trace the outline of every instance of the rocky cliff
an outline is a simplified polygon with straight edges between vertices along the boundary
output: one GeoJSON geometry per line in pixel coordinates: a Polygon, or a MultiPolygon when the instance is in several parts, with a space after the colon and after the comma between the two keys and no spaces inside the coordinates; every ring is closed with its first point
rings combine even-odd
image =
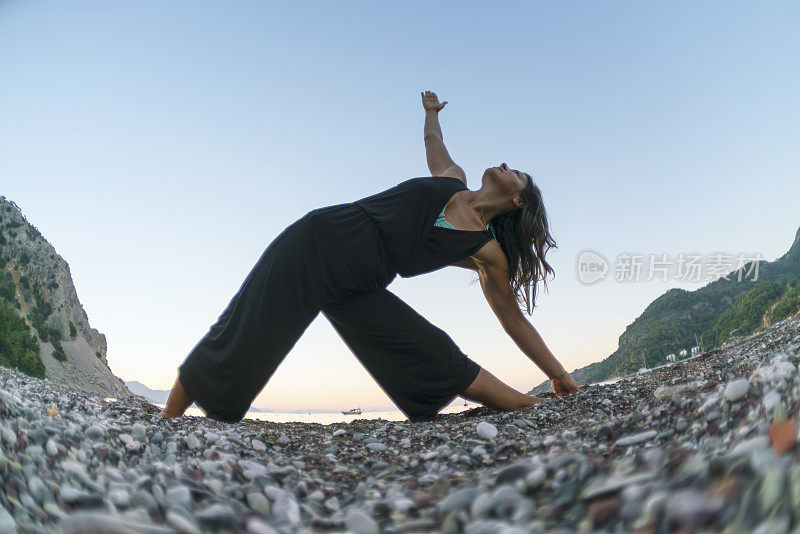
{"type": "MultiPolygon", "coordinates": [[[[122,398],[132,395],[124,382],[113,374],[108,365],[106,337],[90,326],[87,315],[78,298],[68,264],[34,226],[30,224],[14,202],[0,195],[0,286],[2,290],[0,305],[15,314],[25,322],[19,325],[30,333],[32,353],[27,355],[28,368],[38,370],[20,369],[30,374],[40,375],[54,382],[65,385],[89,395],[122,398]]],[[[0,354],[5,364],[16,361],[7,355],[0,354]]]]}

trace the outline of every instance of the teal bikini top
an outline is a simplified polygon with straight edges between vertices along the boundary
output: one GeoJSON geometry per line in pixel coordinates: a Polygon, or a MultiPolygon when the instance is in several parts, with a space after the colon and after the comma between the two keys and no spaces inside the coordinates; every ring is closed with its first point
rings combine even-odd
{"type": "MultiPolygon", "coordinates": [[[[457,230],[444,218],[444,214],[446,207],[446,205],[439,215],[434,224],[436,226],[457,230]]],[[[486,224],[486,228],[490,230],[492,234],[494,239],[497,240],[495,232],[493,227],[490,222],[486,224]]]]}

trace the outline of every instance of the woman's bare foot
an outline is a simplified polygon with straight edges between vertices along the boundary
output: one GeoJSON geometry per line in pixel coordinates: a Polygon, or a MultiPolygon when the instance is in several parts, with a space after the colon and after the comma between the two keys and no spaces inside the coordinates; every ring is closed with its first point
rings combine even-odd
{"type": "Polygon", "coordinates": [[[539,397],[528,395],[527,396],[530,397],[530,404],[526,404],[527,406],[531,406],[539,403],[544,401],[545,399],[539,397]]]}

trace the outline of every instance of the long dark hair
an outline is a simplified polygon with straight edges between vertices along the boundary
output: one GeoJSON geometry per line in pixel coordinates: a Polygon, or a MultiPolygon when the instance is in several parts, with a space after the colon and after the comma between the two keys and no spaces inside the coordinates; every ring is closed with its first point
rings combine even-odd
{"type": "Polygon", "coordinates": [[[535,306],[536,287],[540,278],[547,290],[546,274],[552,274],[554,278],[556,273],[544,257],[550,248],[558,248],[550,233],[548,219],[542,198],[542,193],[529,174],[522,173],[529,178],[527,185],[520,193],[523,206],[510,212],[492,218],[490,222],[494,228],[496,237],[509,263],[509,281],[518,303],[526,305],[529,316],[535,306]]]}

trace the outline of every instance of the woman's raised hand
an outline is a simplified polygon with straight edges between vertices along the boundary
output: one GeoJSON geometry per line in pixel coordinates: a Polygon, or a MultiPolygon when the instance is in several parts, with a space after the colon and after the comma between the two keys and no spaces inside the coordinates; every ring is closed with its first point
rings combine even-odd
{"type": "Polygon", "coordinates": [[[445,101],[440,103],[438,98],[435,92],[429,91],[425,91],[421,93],[423,107],[425,111],[433,110],[438,112],[449,102],[445,101]]]}
{"type": "Polygon", "coordinates": [[[562,397],[567,395],[576,393],[580,389],[574,379],[569,373],[565,372],[562,376],[556,379],[551,379],[554,393],[558,397],[562,397]]]}

